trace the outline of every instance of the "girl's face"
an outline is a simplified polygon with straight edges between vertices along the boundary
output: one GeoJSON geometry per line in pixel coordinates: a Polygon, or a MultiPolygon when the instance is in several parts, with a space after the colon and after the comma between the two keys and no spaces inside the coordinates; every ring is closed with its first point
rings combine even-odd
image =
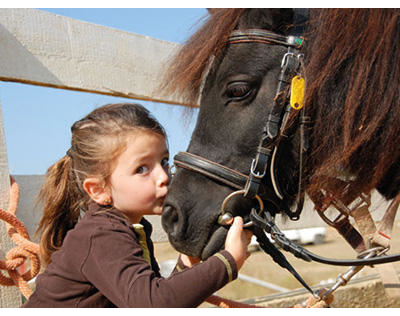
{"type": "Polygon", "coordinates": [[[111,175],[110,184],[111,197],[114,206],[128,217],[132,223],[138,223],[141,219],[143,215],[150,215],[154,214],[161,215],[163,203],[168,190],[167,186],[169,182],[168,169],[169,154],[164,137],[153,132],[143,131],[133,133],[128,137],[126,150],[117,158],[116,166],[111,175]]]}

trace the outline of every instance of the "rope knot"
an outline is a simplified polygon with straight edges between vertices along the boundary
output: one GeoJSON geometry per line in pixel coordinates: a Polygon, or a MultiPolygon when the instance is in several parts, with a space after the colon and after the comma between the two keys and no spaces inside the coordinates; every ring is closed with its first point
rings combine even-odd
{"type": "Polygon", "coordinates": [[[5,221],[8,234],[16,245],[17,246],[9,250],[5,257],[5,260],[0,260],[0,285],[7,286],[17,286],[22,294],[28,299],[32,293],[32,291],[28,285],[27,282],[36,276],[40,270],[39,245],[34,243],[30,239],[29,234],[25,226],[17,219],[16,214],[19,195],[19,189],[17,184],[14,179],[10,176],[11,185],[10,194],[10,201],[8,211],[0,210],[0,219],[5,221]],[[28,258],[30,261],[31,269],[21,275],[18,269],[20,267],[25,263],[28,258]],[[5,276],[1,270],[7,271],[9,277],[5,276]]]}

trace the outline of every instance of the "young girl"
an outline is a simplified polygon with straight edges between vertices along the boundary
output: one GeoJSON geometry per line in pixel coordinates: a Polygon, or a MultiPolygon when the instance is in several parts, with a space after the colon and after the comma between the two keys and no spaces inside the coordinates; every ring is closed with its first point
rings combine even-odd
{"type": "Polygon", "coordinates": [[[241,218],[236,218],[228,233],[225,249],[201,263],[191,266],[195,259],[180,254],[177,268],[169,278],[162,278],[153,251],[153,245],[150,238],[152,227],[143,217],[144,215],[161,214],[163,202],[168,190],[168,163],[169,157],[165,131],[146,109],[136,104],[125,103],[104,105],[73,124],[71,147],[65,156],[48,169],[46,182],[39,195],[44,204],[44,214],[37,230],[42,232],[40,243],[42,259],[47,266],[44,272],[37,277],[35,291],[23,307],[196,307],[216,291],[237,277],[237,273],[247,256],[247,246],[250,235],[243,230],[241,218]]]}

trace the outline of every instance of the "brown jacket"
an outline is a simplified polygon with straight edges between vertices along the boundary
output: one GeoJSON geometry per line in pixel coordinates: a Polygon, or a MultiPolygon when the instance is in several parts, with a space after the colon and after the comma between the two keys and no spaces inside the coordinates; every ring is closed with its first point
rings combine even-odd
{"type": "Polygon", "coordinates": [[[45,271],[37,277],[35,291],[23,307],[195,307],[200,304],[209,296],[237,277],[237,265],[228,251],[221,251],[204,262],[186,270],[180,263],[180,272],[174,272],[168,279],[160,276],[158,265],[154,257],[153,245],[150,239],[152,228],[150,223],[143,219],[141,223],[147,236],[141,239],[139,231],[133,227],[119,211],[115,209],[106,210],[93,203],[89,209],[74,229],[68,232],[61,249],[52,255],[52,262],[47,266],[45,271]]]}

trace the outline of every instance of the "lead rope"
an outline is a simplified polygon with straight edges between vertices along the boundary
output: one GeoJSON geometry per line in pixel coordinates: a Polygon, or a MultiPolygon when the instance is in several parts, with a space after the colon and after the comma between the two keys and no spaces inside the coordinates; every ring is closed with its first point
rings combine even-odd
{"type": "Polygon", "coordinates": [[[27,229],[16,216],[17,208],[19,197],[19,189],[18,185],[10,175],[11,188],[10,189],[10,203],[7,211],[0,209],[0,219],[6,222],[6,228],[9,236],[17,246],[8,251],[5,257],[5,260],[0,260],[0,285],[5,286],[16,286],[24,297],[27,299],[31,296],[32,291],[27,282],[35,277],[40,270],[39,245],[31,241],[27,229]],[[28,258],[30,261],[31,269],[22,274],[19,272],[18,268],[23,266],[28,258]],[[5,276],[2,271],[3,270],[8,273],[9,277],[5,276]]]}

